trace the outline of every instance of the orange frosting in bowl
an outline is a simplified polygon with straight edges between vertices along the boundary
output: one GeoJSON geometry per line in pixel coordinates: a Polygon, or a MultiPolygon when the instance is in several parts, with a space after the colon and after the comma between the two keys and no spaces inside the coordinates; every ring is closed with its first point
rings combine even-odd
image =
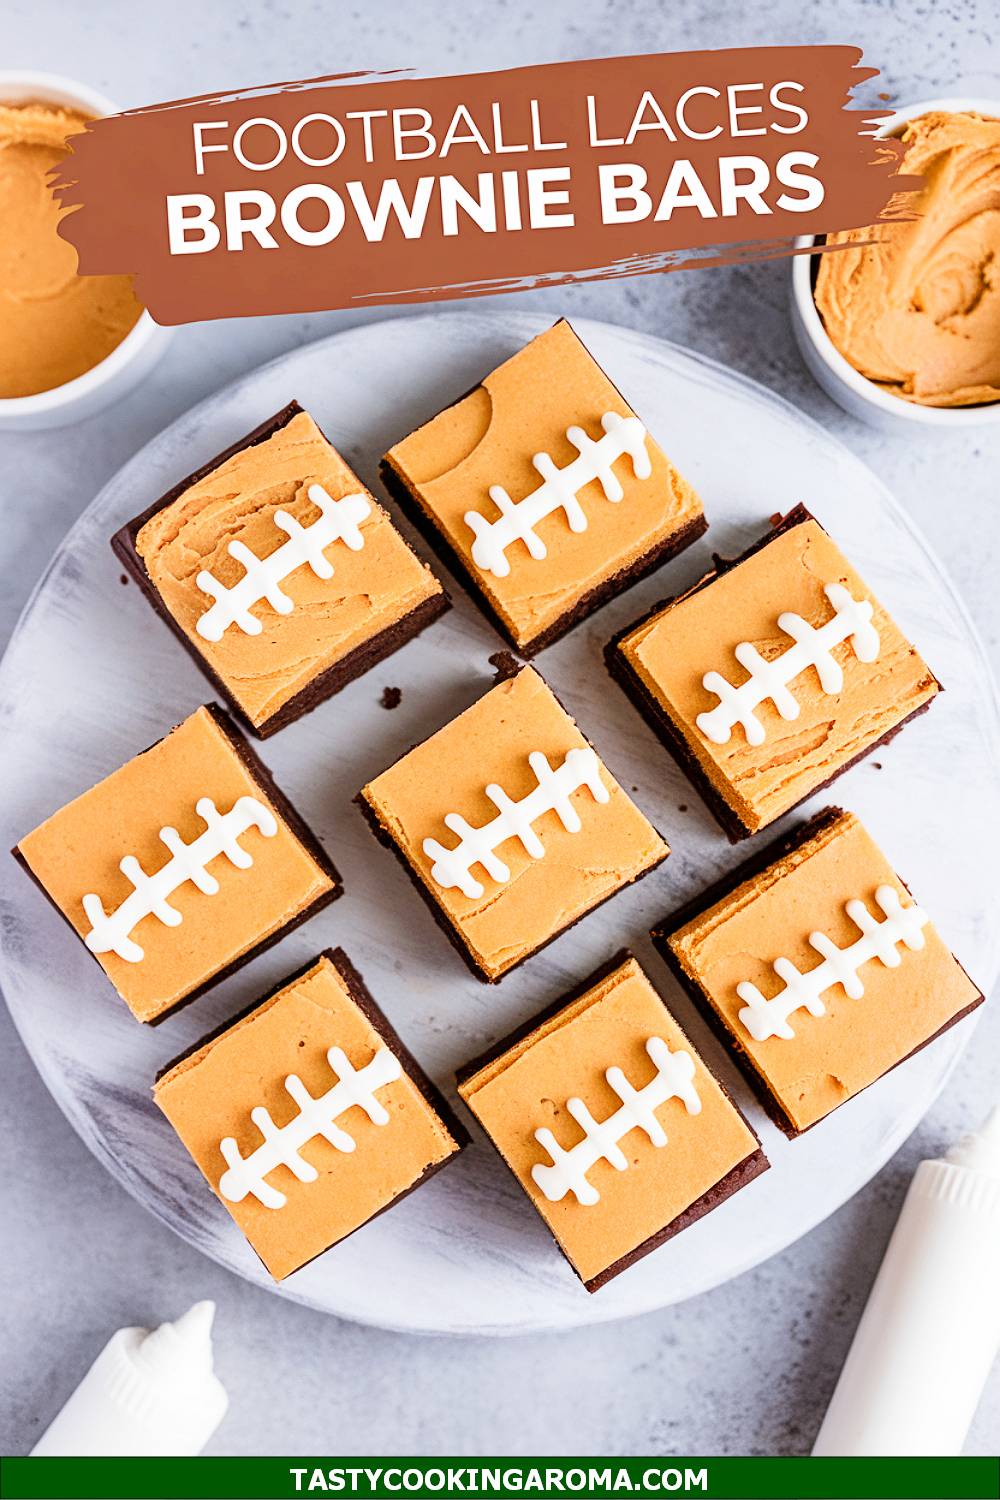
{"type": "Polygon", "coordinates": [[[972,113],[930,112],[906,123],[900,135],[906,147],[902,170],[924,178],[924,189],[904,206],[916,215],[911,221],[829,235],[827,242],[841,248],[820,258],[815,301],[832,343],[859,373],[904,400],[931,407],[964,407],[1000,401],[1000,121],[972,113]]]}
{"type": "Polygon", "coordinates": [[[67,138],[84,129],[88,117],[80,112],[41,103],[0,104],[0,220],[5,228],[0,240],[0,398],[26,397],[65,384],[98,364],[119,345],[143,312],[128,276],[78,276],[76,250],[57,233],[61,211],[47,183],[48,173],[65,154],[67,138]]]}

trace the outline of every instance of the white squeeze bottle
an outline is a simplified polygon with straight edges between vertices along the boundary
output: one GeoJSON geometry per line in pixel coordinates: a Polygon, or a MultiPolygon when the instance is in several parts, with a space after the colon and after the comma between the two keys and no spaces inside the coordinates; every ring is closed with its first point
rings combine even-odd
{"type": "Polygon", "coordinates": [[[32,1451],[34,1456],[193,1456],[199,1454],[220,1423],[228,1406],[227,1394],[213,1371],[211,1329],[216,1306],[210,1300],[196,1303],[181,1319],[152,1330],[129,1327],[116,1332],[32,1451]]]}
{"type": "Polygon", "coordinates": [[[941,1160],[922,1161],[914,1177],[812,1453],[817,1456],[952,1456],[960,1453],[983,1388],[1000,1346],[1000,1110],[997,1106],[979,1131],[966,1137],[941,1160]]]}

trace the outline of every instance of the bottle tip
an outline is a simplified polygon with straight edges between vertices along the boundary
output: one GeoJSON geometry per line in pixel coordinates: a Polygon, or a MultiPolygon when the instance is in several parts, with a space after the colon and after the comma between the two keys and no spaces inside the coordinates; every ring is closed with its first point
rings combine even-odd
{"type": "Polygon", "coordinates": [[[966,1135],[947,1153],[945,1159],[953,1164],[974,1168],[995,1175],[1000,1175],[1000,1102],[994,1107],[978,1129],[966,1135]]]}
{"type": "Polygon", "coordinates": [[[196,1303],[180,1318],[174,1322],[174,1327],[177,1332],[194,1340],[207,1341],[210,1337],[216,1309],[214,1301],[206,1299],[196,1303]]]}
{"type": "Polygon", "coordinates": [[[211,1332],[215,1311],[215,1303],[209,1299],[195,1304],[177,1320],[165,1323],[147,1333],[140,1345],[137,1355],[144,1363],[166,1369],[194,1361],[195,1366],[211,1370],[213,1354],[211,1332]]]}
{"type": "Polygon", "coordinates": [[[982,1138],[996,1145],[1000,1150],[1000,1102],[991,1111],[977,1133],[982,1138]]]}

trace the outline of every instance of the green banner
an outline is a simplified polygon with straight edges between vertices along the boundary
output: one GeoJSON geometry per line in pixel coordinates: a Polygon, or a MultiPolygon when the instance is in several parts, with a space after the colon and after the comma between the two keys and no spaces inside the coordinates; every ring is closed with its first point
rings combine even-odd
{"type": "Polygon", "coordinates": [[[247,1458],[108,1459],[5,1458],[0,1469],[0,1500],[147,1500],[281,1500],[292,1496],[427,1497],[447,1495],[532,1496],[699,1496],[728,1500],[849,1500],[999,1500],[1000,1461],[988,1458],[879,1458],[857,1459],[763,1458],[543,1458],[466,1460],[415,1458],[313,1459],[247,1458]]]}

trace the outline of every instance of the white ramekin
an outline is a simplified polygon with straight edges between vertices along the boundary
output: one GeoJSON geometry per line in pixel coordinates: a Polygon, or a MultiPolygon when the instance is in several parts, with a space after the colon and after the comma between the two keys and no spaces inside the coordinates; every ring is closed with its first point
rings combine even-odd
{"type": "MultiPolygon", "coordinates": [[[[927,407],[897,397],[860,374],[834,346],[824,327],[814,301],[812,273],[815,256],[797,253],[792,259],[791,290],[791,312],[794,334],[806,365],[822,389],[848,413],[884,431],[917,424],[941,429],[1000,425],[1000,402],[982,406],[949,408],[927,407]]],[[[918,102],[896,111],[880,128],[879,135],[893,135],[908,120],[932,111],[953,113],[974,112],[1000,119],[1000,100],[977,97],[952,97],[918,102]]],[[[806,249],[814,244],[813,237],[802,237],[795,242],[798,250],[806,249]]]]}
{"type": "MultiPolygon", "coordinates": [[[[48,428],[69,424],[104,407],[140,381],[163,352],[172,330],[158,326],[144,309],[133,328],[115,349],[90,370],[56,388],[28,396],[0,399],[0,431],[48,428]]],[[[97,116],[116,112],[117,105],[87,85],[47,72],[0,70],[0,101],[11,103],[38,101],[75,109],[97,116]]]]}

